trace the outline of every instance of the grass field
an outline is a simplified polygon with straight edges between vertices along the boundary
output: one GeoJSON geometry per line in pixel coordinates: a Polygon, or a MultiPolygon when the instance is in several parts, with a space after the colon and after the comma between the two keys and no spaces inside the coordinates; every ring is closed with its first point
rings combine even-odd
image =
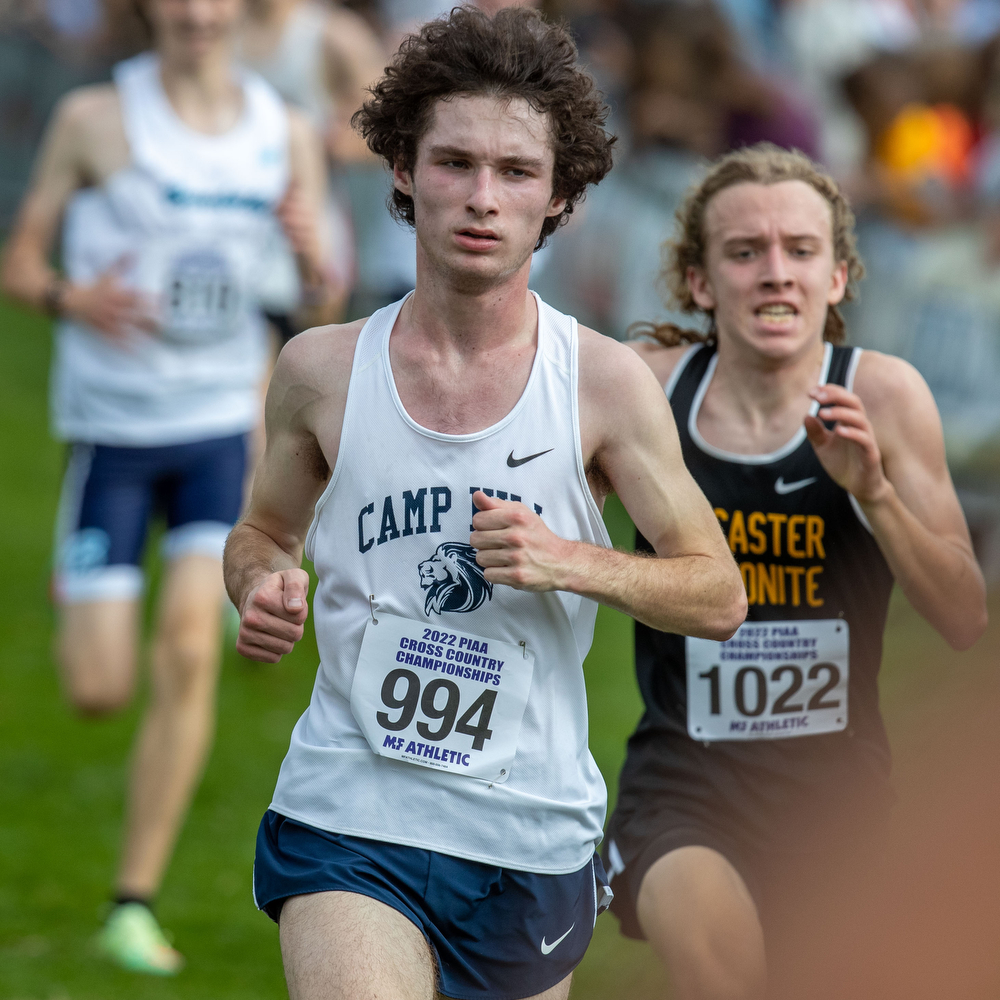
{"type": "MultiPolygon", "coordinates": [[[[311,635],[278,667],[252,664],[227,651],[223,668],[216,745],[159,901],[159,915],[188,959],[188,969],[174,980],[152,980],[117,971],[93,957],[88,943],[103,916],[117,852],[126,762],[137,717],[136,708],[109,722],[76,720],[63,704],[50,650],[53,616],[47,598],[50,539],[61,469],[61,449],[48,438],[45,401],[49,346],[48,324],[0,302],[0,566],[0,925],[0,1000],[92,1000],[180,998],[223,1000],[285,997],[275,926],[254,909],[249,889],[254,838],[294,722],[307,703],[318,658],[311,635]]],[[[921,774],[906,770],[913,749],[921,746],[942,703],[972,697],[993,672],[1000,635],[998,628],[959,661],[902,600],[893,600],[883,684],[886,714],[899,755],[902,795],[921,784],[921,774]]],[[[586,666],[591,702],[592,747],[613,793],[626,739],[640,712],[631,663],[631,628],[623,616],[601,609],[594,647],[586,666]]],[[[573,998],[663,998],[670,993],[646,946],[620,938],[614,918],[604,916],[575,982],[573,998]]],[[[628,544],[629,523],[619,505],[611,504],[607,519],[617,544],[628,544]]]]}

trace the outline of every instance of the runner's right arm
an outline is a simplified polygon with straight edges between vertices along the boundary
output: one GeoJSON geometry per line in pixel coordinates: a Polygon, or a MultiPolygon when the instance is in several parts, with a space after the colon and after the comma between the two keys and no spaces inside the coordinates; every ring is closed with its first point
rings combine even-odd
{"type": "Polygon", "coordinates": [[[301,568],[305,540],[316,503],[326,485],[335,464],[355,343],[363,322],[309,330],[290,341],[281,352],[269,385],[265,410],[266,448],[256,471],[248,512],[231,532],[225,549],[224,572],[228,594],[242,616],[236,648],[242,656],[266,662],[277,662],[301,639],[307,614],[308,573],[301,568]]]}
{"type": "Polygon", "coordinates": [[[112,86],[86,87],[67,95],[58,106],[36,162],[33,178],[6,246],[0,276],[0,286],[9,297],[37,310],[71,317],[114,338],[121,335],[128,326],[147,326],[148,318],[141,296],[120,286],[113,268],[91,286],[71,284],[62,279],[48,261],[64,209],[76,190],[102,181],[103,167],[123,166],[128,157],[116,94],[112,86]]]}

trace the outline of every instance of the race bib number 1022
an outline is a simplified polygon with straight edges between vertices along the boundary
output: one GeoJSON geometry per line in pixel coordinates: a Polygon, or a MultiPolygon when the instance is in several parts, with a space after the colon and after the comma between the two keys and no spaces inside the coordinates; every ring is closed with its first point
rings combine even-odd
{"type": "Polygon", "coordinates": [[[373,752],[413,764],[449,771],[494,782],[503,782],[509,777],[530,688],[534,662],[533,652],[519,646],[379,612],[376,620],[367,623],[351,693],[351,709],[373,752]]]}
{"type": "Polygon", "coordinates": [[[745,622],[731,639],[723,642],[687,637],[686,642],[688,718],[688,735],[700,741],[776,739],[845,730],[848,721],[849,627],[844,619],[745,622]]]}

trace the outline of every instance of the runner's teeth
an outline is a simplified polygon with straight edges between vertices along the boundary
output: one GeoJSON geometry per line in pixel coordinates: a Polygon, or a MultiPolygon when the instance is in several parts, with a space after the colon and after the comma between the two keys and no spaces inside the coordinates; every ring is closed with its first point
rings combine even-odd
{"type": "Polygon", "coordinates": [[[791,316],[795,314],[795,311],[790,305],[769,305],[761,307],[758,311],[759,315],[771,316],[774,317],[791,316]]]}

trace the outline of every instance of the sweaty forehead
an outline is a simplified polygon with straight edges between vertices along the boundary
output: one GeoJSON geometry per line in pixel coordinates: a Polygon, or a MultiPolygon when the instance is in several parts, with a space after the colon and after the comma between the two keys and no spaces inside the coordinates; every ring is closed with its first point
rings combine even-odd
{"type": "Polygon", "coordinates": [[[475,94],[471,95],[454,95],[437,101],[432,109],[428,126],[419,143],[418,155],[433,147],[466,148],[469,153],[490,158],[515,157],[548,161],[554,158],[549,116],[536,110],[523,97],[506,98],[475,94]]]}
{"type": "Polygon", "coordinates": [[[824,241],[830,241],[832,237],[832,209],[828,201],[808,183],[796,179],[768,185],[756,183],[743,183],[726,188],[715,195],[707,205],[705,216],[705,230],[709,243],[776,234],[784,236],[811,236],[824,241]]]}

